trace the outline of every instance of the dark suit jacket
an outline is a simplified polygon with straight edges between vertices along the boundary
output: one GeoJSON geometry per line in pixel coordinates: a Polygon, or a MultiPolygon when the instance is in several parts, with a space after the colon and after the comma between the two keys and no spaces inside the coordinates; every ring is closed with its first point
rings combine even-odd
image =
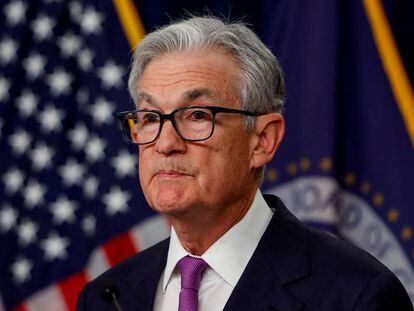
{"type": "MultiPolygon", "coordinates": [[[[397,310],[401,311],[413,310],[409,297],[396,276],[369,254],[348,243],[321,232],[308,228],[293,216],[279,199],[273,196],[265,196],[267,202],[275,211],[272,219],[239,281],[233,291],[224,310],[319,310],[397,310]]],[[[110,279],[120,291],[119,302],[124,310],[152,310],[156,289],[166,263],[169,241],[168,239],[135,255],[109,270],[85,287],[79,297],[77,310],[115,310],[113,306],[105,303],[100,297],[101,285],[110,279]]]]}

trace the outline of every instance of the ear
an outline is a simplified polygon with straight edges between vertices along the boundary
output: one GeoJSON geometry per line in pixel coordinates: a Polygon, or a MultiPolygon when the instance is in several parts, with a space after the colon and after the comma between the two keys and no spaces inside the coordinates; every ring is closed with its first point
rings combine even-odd
{"type": "Polygon", "coordinates": [[[284,136],[285,128],[285,123],[284,119],[282,115],[278,113],[272,113],[257,117],[256,121],[253,135],[252,144],[251,168],[258,168],[262,167],[271,161],[284,136]]]}

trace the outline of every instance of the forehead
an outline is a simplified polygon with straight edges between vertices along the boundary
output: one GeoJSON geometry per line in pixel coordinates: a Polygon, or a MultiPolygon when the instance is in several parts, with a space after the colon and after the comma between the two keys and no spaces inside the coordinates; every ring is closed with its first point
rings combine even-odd
{"type": "Polygon", "coordinates": [[[140,79],[138,91],[139,104],[143,102],[152,102],[163,101],[161,102],[191,101],[200,99],[226,101],[237,97],[236,92],[238,80],[240,76],[240,71],[233,57],[227,54],[217,51],[173,53],[163,55],[151,61],[146,67],[140,79]]]}

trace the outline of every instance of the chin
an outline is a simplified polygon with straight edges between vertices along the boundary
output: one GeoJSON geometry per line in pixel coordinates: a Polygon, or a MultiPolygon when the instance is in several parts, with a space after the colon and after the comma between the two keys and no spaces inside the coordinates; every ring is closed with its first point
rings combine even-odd
{"type": "Polygon", "coordinates": [[[169,217],[177,217],[185,215],[190,209],[189,207],[184,206],[180,206],[168,204],[164,204],[161,203],[157,204],[152,207],[154,211],[161,215],[169,217]]]}
{"type": "Polygon", "coordinates": [[[185,193],[182,189],[175,187],[160,187],[151,197],[150,204],[153,209],[158,213],[167,215],[176,216],[186,212],[190,207],[192,205],[187,202],[188,199],[185,193]]]}

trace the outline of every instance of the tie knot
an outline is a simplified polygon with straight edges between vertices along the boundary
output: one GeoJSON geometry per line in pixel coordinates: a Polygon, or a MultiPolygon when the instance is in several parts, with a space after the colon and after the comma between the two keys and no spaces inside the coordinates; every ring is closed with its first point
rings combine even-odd
{"type": "Polygon", "coordinates": [[[204,259],[187,256],[181,259],[178,263],[180,269],[181,279],[181,288],[190,288],[198,291],[202,274],[208,264],[203,260],[204,259]]]}

